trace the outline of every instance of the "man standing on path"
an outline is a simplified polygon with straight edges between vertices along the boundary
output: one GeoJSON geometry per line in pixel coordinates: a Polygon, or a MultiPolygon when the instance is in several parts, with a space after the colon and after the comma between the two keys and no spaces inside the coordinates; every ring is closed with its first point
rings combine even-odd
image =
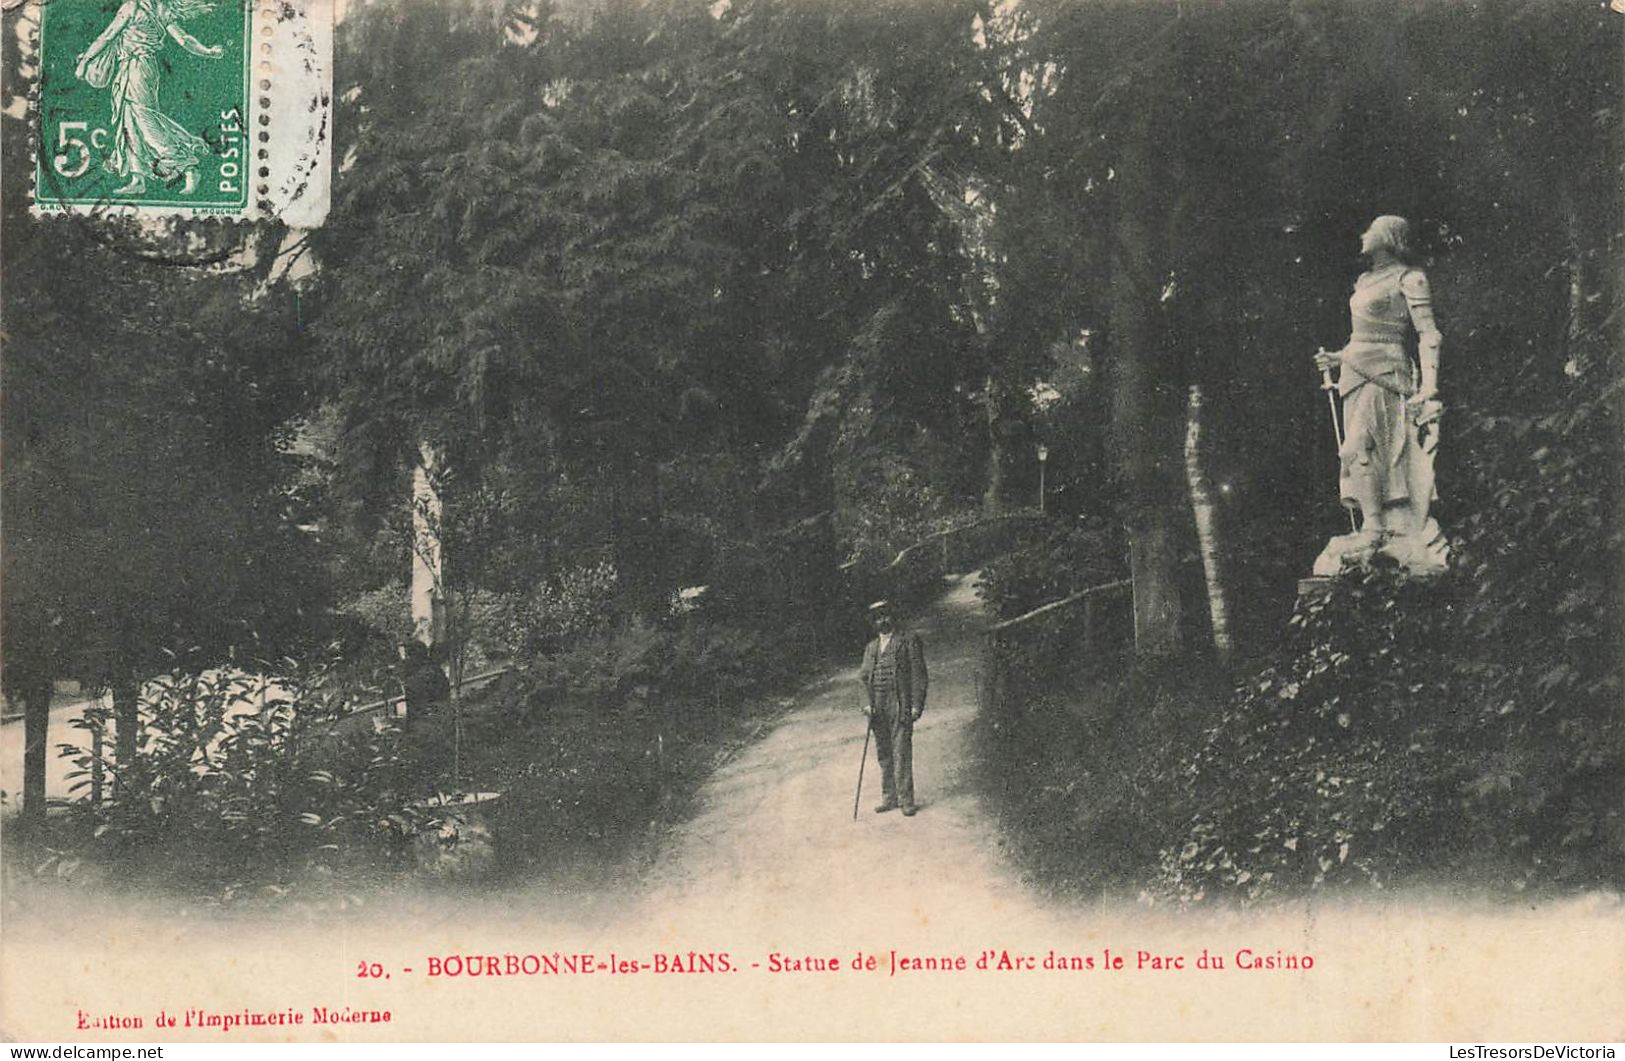
{"type": "Polygon", "coordinates": [[[879,600],[870,606],[870,617],[878,635],[867,644],[859,674],[868,699],[864,710],[873,733],[883,781],[883,801],[874,811],[881,814],[900,807],[905,817],[916,814],[912,767],[912,726],[923,714],[927,689],[927,671],[922,643],[915,633],[896,630],[889,602],[879,600]]]}
{"type": "Polygon", "coordinates": [[[435,661],[428,647],[415,639],[407,639],[399,647],[402,682],[406,709],[403,721],[404,750],[414,787],[433,791],[444,781],[455,756],[455,723],[450,706],[451,687],[445,673],[435,661]]]}

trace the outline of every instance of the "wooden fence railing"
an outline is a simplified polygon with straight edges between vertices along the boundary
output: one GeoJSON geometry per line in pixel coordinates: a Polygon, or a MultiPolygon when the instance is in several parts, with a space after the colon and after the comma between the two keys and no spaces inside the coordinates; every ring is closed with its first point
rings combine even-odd
{"type": "MultiPolygon", "coordinates": [[[[359,724],[359,720],[382,714],[390,714],[396,706],[405,703],[405,696],[397,696],[360,705],[350,711],[333,723],[328,732],[335,733],[348,730],[359,724]]],[[[512,667],[502,667],[465,677],[456,685],[459,694],[468,689],[486,684],[511,672],[512,667]]]]}
{"type": "Polygon", "coordinates": [[[853,598],[864,602],[882,597],[891,599],[905,607],[919,603],[933,594],[945,575],[979,566],[1000,553],[1009,551],[1026,535],[1049,524],[1048,517],[1034,510],[1021,510],[978,520],[931,534],[901,550],[888,565],[865,570],[859,561],[850,561],[841,566],[853,598]]]}
{"type": "MultiPolygon", "coordinates": [[[[480,685],[512,672],[512,667],[501,667],[495,669],[464,677],[458,684],[459,689],[480,685]]],[[[354,717],[358,715],[380,711],[405,702],[405,696],[398,696],[361,705],[351,710],[346,717],[354,717]]]]}
{"type": "MultiPolygon", "coordinates": [[[[88,798],[93,805],[100,806],[107,803],[105,772],[106,723],[99,719],[81,726],[89,731],[91,739],[88,798]]],[[[357,726],[370,725],[371,717],[388,712],[395,706],[404,703],[404,695],[366,703],[358,706],[318,731],[319,736],[329,737],[351,731],[357,726]]],[[[501,667],[463,678],[457,685],[459,692],[488,683],[511,672],[512,667],[501,667]]]]}
{"type": "Polygon", "coordinates": [[[989,625],[979,692],[982,708],[1002,712],[1015,710],[1046,694],[1063,692],[1099,675],[1104,668],[1121,662],[1133,648],[1132,579],[1123,579],[1091,587],[1012,618],[989,625]]]}

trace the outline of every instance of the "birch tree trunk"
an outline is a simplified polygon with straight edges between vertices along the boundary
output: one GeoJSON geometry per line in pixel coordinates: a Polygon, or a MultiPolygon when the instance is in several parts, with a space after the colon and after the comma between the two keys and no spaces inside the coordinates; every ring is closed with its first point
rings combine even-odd
{"type": "Polygon", "coordinates": [[[441,450],[424,441],[419,448],[419,462],[414,470],[412,488],[412,569],[410,599],[413,637],[433,648],[443,641],[445,633],[445,599],[442,543],[443,507],[438,487],[443,458],[441,450]]]}
{"type": "Polygon", "coordinates": [[[1188,392],[1185,447],[1186,478],[1194,516],[1204,573],[1214,646],[1220,660],[1228,660],[1232,646],[1228,623],[1228,615],[1220,568],[1216,508],[1201,459],[1201,418],[1202,400],[1200,386],[1192,384],[1188,392]]]}

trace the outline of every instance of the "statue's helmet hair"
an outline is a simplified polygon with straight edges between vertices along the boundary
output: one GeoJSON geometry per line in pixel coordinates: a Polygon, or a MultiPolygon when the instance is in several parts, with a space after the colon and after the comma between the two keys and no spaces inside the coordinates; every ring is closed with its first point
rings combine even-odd
{"type": "Polygon", "coordinates": [[[1372,221],[1371,230],[1377,237],[1378,245],[1387,248],[1402,262],[1411,263],[1415,261],[1415,246],[1410,223],[1404,218],[1396,215],[1383,215],[1372,221]]]}

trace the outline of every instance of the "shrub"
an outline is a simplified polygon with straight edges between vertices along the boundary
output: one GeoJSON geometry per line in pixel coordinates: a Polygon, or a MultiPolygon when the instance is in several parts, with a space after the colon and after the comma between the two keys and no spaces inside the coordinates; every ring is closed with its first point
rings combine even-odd
{"type": "Polygon", "coordinates": [[[985,567],[978,591],[991,614],[1000,620],[1008,619],[1090,587],[1126,577],[1125,553],[1120,531],[1103,519],[1087,518],[1054,532],[1034,545],[1007,554],[985,567]]]}
{"type": "Polygon", "coordinates": [[[585,852],[609,859],[622,847],[647,836],[649,826],[674,816],[684,798],[711,770],[733,724],[757,710],[763,692],[788,680],[805,658],[810,638],[739,629],[690,617],[664,628],[637,622],[578,641],[570,649],[540,660],[518,675],[507,692],[470,722],[469,739],[473,787],[503,790],[494,825],[511,872],[562,864],[585,852]]]}
{"type": "Polygon", "coordinates": [[[901,452],[882,447],[865,451],[838,469],[837,508],[840,518],[840,538],[847,548],[847,555],[871,566],[885,566],[905,547],[941,529],[976,518],[977,512],[960,509],[929,466],[942,462],[941,447],[921,431],[895,442],[901,452]]]}
{"type": "Polygon", "coordinates": [[[1155,671],[1136,667],[1094,676],[1093,682],[1068,687],[1071,694],[1012,698],[995,710],[984,711],[979,720],[982,752],[979,764],[1016,856],[1048,888],[1067,894],[1095,896],[1106,890],[1137,889],[1157,872],[1159,848],[1183,823],[1169,800],[1168,778],[1157,766],[1172,735],[1201,731],[1202,720],[1211,714],[1212,688],[1209,675],[1187,666],[1155,671]]]}
{"type": "MultiPolygon", "coordinates": [[[[1178,781],[1185,823],[1161,854],[1160,889],[1184,899],[1230,889],[1252,899],[1284,888],[1362,882],[1380,885],[1438,875],[1522,888],[1534,884],[1619,882],[1625,863],[1618,784],[1625,773],[1618,705],[1574,693],[1591,665],[1579,657],[1546,655],[1544,620],[1524,603],[1524,621],[1536,624],[1511,656],[1499,638],[1482,639],[1474,617],[1484,604],[1481,584],[1461,572],[1432,585],[1375,566],[1344,575],[1327,595],[1300,604],[1282,659],[1239,690],[1195,753],[1160,766],[1178,781]]],[[[1593,693],[1614,687],[1601,674],[1593,693]]]]}
{"type": "MultiPolygon", "coordinates": [[[[285,895],[297,885],[331,873],[384,870],[396,864],[411,836],[425,823],[410,805],[412,797],[393,733],[365,731],[344,735],[334,728],[344,714],[343,704],[318,692],[319,675],[310,674],[272,681],[238,672],[211,671],[199,674],[176,673],[148,682],[141,693],[138,753],[134,763],[101,762],[110,798],[99,806],[90,801],[91,743],[61,745],[62,753],[73,757],[78,798],[69,821],[75,841],[60,860],[87,860],[125,869],[133,879],[153,880],[222,899],[285,895]]],[[[93,709],[74,725],[87,733],[109,722],[106,709],[93,709]]]]}
{"type": "Polygon", "coordinates": [[[1253,898],[1284,887],[1364,880],[1384,884],[1433,860],[1442,866],[1462,852],[1450,849],[1459,837],[1449,820],[1460,811],[1454,795],[1470,765],[1470,750],[1484,743],[1449,680],[1433,614],[1461,591],[1459,581],[1420,584],[1387,567],[1375,566],[1348,573],[1324,595],[1301,601],[1279,661],[1239,689],[1195,748],[1160,764],[1177,786],[1175,802],[1189,818],[1161,854],[1161,884],[1184,899],[1229,886],[1253,898]]]}

